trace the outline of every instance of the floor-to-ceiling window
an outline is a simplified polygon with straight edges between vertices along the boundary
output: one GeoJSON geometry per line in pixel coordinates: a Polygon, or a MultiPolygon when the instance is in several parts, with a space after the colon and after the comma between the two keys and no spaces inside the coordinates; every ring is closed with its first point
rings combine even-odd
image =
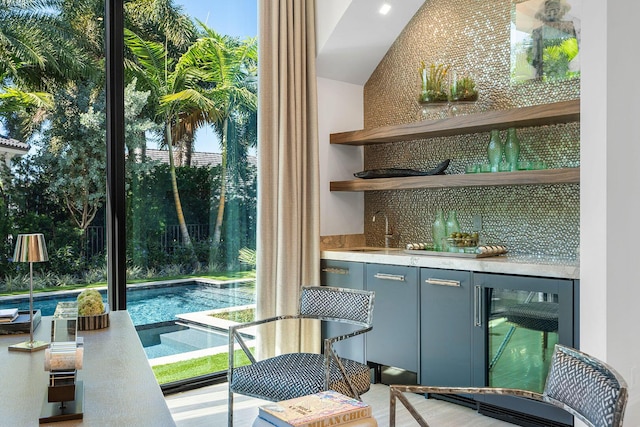
{"type": "Polygon", "coordinates": [[[33,286],[38,295],[33,308],[41,310],[43,315],[52,314],[57,296],[44,300],[42,294],[64,289],[81,289],[88,286],[104,287],[106,279],[104,241],[95,233],[96,227],[104,227],[106,193],[105,106],[104,1],[28,1],[5,0],[0,8],[0,133],[5,144],[1,144],[0,153],[4,158],[0,172],[0,305],[28,309],[29,267],[27,263],[13,262],[14,236],[24,233],[43,233],[48,251],[48,261],[34,264],[33,286]],[[13,156],[12,146],[29,148],[13,156]]]}
{"type": "Polygon", "coordinates": [[[247,320],[253,315],[255,262],[257,107],[257,1],[171,1],[171,8],[147,9],[160,3],[127,3],[124,9],[130,23],[137,16],[154,18],[157,22],[141,21],[139,25],[125,25],[125,120],[127,132],[125,136],[127,307],[160,383],[173,383],[225,370],[228,361],[226,322],[247,320]]]}
{"type": "MultiPolygon", "coordinates": [[[[44,232],[49,250],[50,261],[36,266],[34,282],[37,291],[98,287],[108,302],[123,286],[118,282],[120,273],[126,278],[126,293],[118,296],[111,304],[128,309],[150,360],[163,384],[223,371],[227,363],[225,322],[246,320],[253,316],[255,263],[257,107],[257,0],[232,1],[194,1],[180,0],[128,1],[123,3],[123,41],[112,37],[114,1],[56,2],[24,15],[24,2],[8,2],[10,9],[0,11],[0,32],[11,31],[34,43],[50,35],[65,39],[52,39],[32,65],[16,53],[0,62],[0,135],[32,145],[28,155],[15,159],[1,172],[0,231],[9,238],[2,241],[0,294],[25,293],[27,266],[11,262],[12,236],[24,232],[44,232]],[[105,60],[105,46],[108,55],[124,54],[122,71],[107,68],[119,61],[105,60]]],[[[35,307],[50,315],[61,297],[57,295],[45,301],[37,294],[35,307]]],[[[11,299],[0,296],[0,305],[25,305],[26,298],[11,299]]]]}

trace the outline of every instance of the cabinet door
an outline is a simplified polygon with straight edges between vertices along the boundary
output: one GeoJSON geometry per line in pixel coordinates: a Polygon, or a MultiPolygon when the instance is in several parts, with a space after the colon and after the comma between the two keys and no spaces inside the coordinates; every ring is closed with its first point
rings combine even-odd
{"type": "Polygon", "coordinates": [[[472,386],[472,305],[471,272],[421,268],[420,275],[421,323],[421,371],[420,383],[425,385],[442,386],[472,386]]]}
{"type": "Polygon", "coordinates": [[[419,322],[419,310],[418,271],[415,267],[396,266],[375,264],[366,264],[366,289],[374,291],[375,295],[373,322],[373,330],[368,333],[366,343],[368,361],[382,365],[396,367],[418,373],[419,334],[418,330],[419,322]]]}
{"type": "MultiPolygon", "coordinates": [[[[362,290],[364,289],[364,263],[329,260],[321,260],[321,285],[339,287],[362,290]]],[[[355,337],[350,338],[342,342],[336,343],[334,347],[340,357],[342,357],[366,364],[365,347],[366,334],[355,337]]],[[[348,333],[361,327],[342,323],[332,322],[322,322],[322,337],[334,337],[348,333]]]]}
{"type": "MultiPolygon", "coordinates": [[[[473,275],[474,287],[474,299],[478,303],[474,323],[474,384],[480,386],[516,388],[542,392],[546,381],[555,343],[574,347],[573,280],[479,273],[473,275]]],[[[543,403],[524,400],[509,396],[484,395],[476,397],[478,401],[491,405],[567,424],[572,423],[572,417],[560,409],[543,403]]],[[[481,403],[480,412],[485,411],[485,406],[481,403]]]]}

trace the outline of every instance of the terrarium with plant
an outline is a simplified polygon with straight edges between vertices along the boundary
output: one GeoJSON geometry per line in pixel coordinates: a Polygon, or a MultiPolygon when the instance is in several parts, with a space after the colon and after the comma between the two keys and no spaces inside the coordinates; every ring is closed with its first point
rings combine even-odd
{"type": "Polygon", "coordinates": [[[468,102],[477,101],[478,97],[478,93],[474,79],[469,76],[463,76],[458,78],[454,72],[451,77],[451,82],[449,86],[449,101],[455,101],[468,102]]]}
{"type": "Polygon", "coordinates": [[[420,74],[422,85],[422,89],[419,101],[423,103],[434,102],[448,102],[448,76],[449,65],[440,64],[433,64],[426,66],[423,60],[421,63],[420,74]]]}

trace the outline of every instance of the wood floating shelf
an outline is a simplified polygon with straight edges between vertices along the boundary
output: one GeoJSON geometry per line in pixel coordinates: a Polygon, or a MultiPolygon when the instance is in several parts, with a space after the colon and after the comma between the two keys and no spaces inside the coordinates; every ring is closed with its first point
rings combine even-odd
{"type": "Polygon", "coordinates": [[[539,185],[550,184],[571,184],[580,182],[580,167],[576,168],[566,168],[539,170],[507,172],[464,174],[420,176],[393,178],[360,179],[345,181],[331,181],[330,186],[330,191],[348,191],[352,192],[390,190],[421,189],[434,189],[458,187],[539,185]]]}
{"type": "Polygon", "coordinates": [[[493,129],[506,129],[512,127],[526,127],[576,122],[580,120],[580,99],[569,101],[503,110],[496,110],[435,120],[427,120],[419,122],[346,132],[330,134],[330,144],[336,144],[362,146],[387,143],[474,133],[487,132],[493,129]]]}

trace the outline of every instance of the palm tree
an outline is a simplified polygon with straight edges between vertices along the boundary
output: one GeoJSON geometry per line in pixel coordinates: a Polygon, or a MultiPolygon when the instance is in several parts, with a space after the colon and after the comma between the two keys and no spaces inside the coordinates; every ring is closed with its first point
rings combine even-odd
{"type": "Polygon", "coordinates": [[[135,56],[135,60],[125,60],[125,67],[137,77],[142,84],[142,89],[151,91],[153,98],[161,101],[155,107],[156,119],[164,124],[164,144],[168,149],[172,190],[183,243],[187,247],[193,248],[186,225],[177,184],[173,151],[173,130],[183,114],[189,115],[199,111],[205,121],[217,120],[215,105],[212,101],[201,94],[197,84],[203,80],[203,73],[195,68],[178,65],[173,69],[174,61],[168,58],[167,50],[161,43],[144,40],[130,30],[125,30],[125,44],[135,56]]]}
{"type": "Polygon", "coordinates": [[[84,51],[78,44],[78,37],[69,24],[59,13],[64,0],[0,0],[0,79],[3,84],[10,83],[23,89],[48,90],[50,84],[73,78],[87,73],[90,61],[84,51]]]}
{"type": "Polygon", "coordinates": [[[11,128],[11,123],[18,121],[19,129],[15,129],[13,134],[20,134],[18,138],[23,139],[24,134],[29,134],[36,130],[43,121],[47,112],[53,108],[53,97],[50,93],[44,92],[27,92],[14,87],[2,87],[0,90],[0,116],[4,117],[5,121],[5,126],[11,128]]]}
{"type": "Polygon", "coordinates": [[[170,57],[176,57],[185,52],[188,47],[195,41],[195,26],[188,16],[183,13],[181,6],[175,6],[173,0],[137,0],[125,3],[125,26],[146,40],[165,44],[170,57]]]}
{"type": "Polygon", "coordinates": [[[61,12],[64,0],[0,0],[0,112],[5,126],[15,138],[25,140],[42,124],[51,108],[51,93],[69,81],[95,74],[96,69],[81,43],[82,39],[61,12]]]}
{"type": "MultiPolygon", "coordinates": [[[[216,110],[214,125],[221,137],[221,184],[218,209],[213,237],[212,259],[215,259],[215,254],[221,239],[221,232],[224,215],[228,166],[229,140],[230,130],[249,120],[249,116],[257,110],[257,87],[256,83],[257,65],[257,40],[253,38],[242,42],[234,38],[220,34],[200,23],[203,34],[180,59],[180,66],[196,69],[204,75],[202,93],[214,102],[216,110]]],[[[165,100],[170,101],[177,97],[167,96],[165,100]]]]}

